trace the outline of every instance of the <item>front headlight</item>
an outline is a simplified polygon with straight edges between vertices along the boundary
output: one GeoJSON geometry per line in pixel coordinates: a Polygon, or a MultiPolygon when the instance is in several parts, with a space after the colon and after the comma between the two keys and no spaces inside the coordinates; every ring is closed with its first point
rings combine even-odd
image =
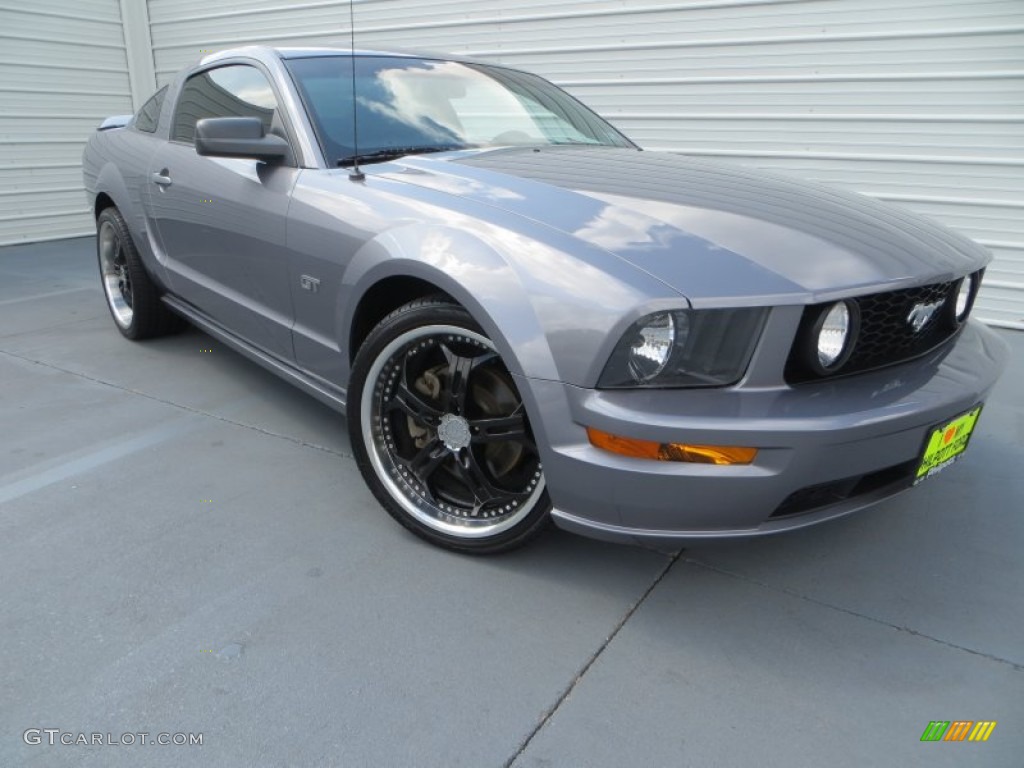
{"type": "Polygon", "coordinates": [[[962,323],[966,318],[970,308],[974,291],[975,275],[969,275],[960,281],[954,305],[955,321],[958,324],[962,323]]]}
{"type": "Polygon", "coordinates": [[[816,336],[816,349],[819,364],[823,370],[828,371],[838,367],[844,361],[852,347],[852,317],[849,304],[845,301],[835,303],[822,314],[816,336]]]}
{"type": "Polygon", "coordinates": [[[744,308],[738,309],[678,310],[653,313],[638,320],[622,337],[613,351],[599,379],[598,386],[602,388],[655,387],[704,387],[725,386],[737,382],[746,369],[768,313],[767,308],[744,308]]]}
{"type": "Polygon", "coordinates": [[[648,316],[637,330],[629,351],[628,369],[634,380],[639,383],[647,383],[663,371],[670,358],[676,339],[676,323],[671,313],[665,312],[648,316]]]}

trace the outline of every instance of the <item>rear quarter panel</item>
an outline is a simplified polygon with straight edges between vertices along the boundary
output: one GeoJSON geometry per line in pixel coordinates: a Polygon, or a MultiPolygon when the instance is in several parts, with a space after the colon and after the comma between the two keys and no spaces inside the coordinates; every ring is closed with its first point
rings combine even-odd
{"type": "Polygon", "coordinates": [[[83,178],[89,204],[95,211],[96,199],[101,193],[110,197],[125,219],[137,248],[150,272],[161,281],[165,282],[161,266],[152,247],[145,200],[148,190],[149,161],[162,140],[154,135],[127,128],[119,128],[94,132],[88,141],[83,154],[83,178]]]}

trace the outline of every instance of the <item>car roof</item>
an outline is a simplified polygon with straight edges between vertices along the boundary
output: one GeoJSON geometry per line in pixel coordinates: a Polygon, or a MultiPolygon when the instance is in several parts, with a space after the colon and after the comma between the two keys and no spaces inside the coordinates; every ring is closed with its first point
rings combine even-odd
{"type": "Polygon", "coordinates": [[[486,62],[468,57],[437,52],[403,49],[354,49],[338,46],[297,46],[277,47],[253,45],[222,50],[203,56],[197,64],[205,65],[219,60],[238,57],[294,59],[320,57],[373,57],[386,56],[391,57],[437,59],[467,63],[496,64],[492,62],[486,62]]]}

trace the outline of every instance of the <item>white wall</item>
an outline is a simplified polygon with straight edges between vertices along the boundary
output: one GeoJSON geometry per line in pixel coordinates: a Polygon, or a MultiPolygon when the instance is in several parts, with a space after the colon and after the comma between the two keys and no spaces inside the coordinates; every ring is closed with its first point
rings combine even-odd
{"type": "MultiPolygon", "coordinates": [[[[982,242],[996,253],[977,314],[1000,323],[1024,325],[1024,0],[579,0],[553,4],[547,1],[355,0],[358,47],[406,47],[466,53],[537,71],[572,91],[647,148],[690,152],[787,172],[848,187],[937,218],[982,242]]],[[[348,43],[347,1],[227,0],[147,0],[155,79],[161,84],[203,51],[252,42],[291,44],[348,43]]],[[[52,5],[78,9],[84,2],[47,0],[52,5]]],[[[115,5],[114,0],[91,0],[90,5],[115,5]]]]}
{"type": "Polygon", "coordinates": [[[91,232],[95,229],[86,209],[81,176],[81,153],[86,139],[103,117],[133,111],[118,0],[34,0],[0,5],[0,243],[53,239],[91,232]]]}

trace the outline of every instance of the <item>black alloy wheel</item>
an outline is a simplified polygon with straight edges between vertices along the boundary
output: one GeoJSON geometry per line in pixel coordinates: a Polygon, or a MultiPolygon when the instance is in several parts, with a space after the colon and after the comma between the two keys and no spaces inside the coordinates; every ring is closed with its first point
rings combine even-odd
{"type": "Polygon", "coordinates": [[[445,300],[432,298],[413,301],[387,316],[370,334],[356,356],[348,398],[350,432],[360,470],[378,499],[393,517],[416,534],[433,543],[464,552],[492,553],[520,546],[544,529],[550,508],[539,454],[519,390],[494,346],[464,309],[445,300]]]}

